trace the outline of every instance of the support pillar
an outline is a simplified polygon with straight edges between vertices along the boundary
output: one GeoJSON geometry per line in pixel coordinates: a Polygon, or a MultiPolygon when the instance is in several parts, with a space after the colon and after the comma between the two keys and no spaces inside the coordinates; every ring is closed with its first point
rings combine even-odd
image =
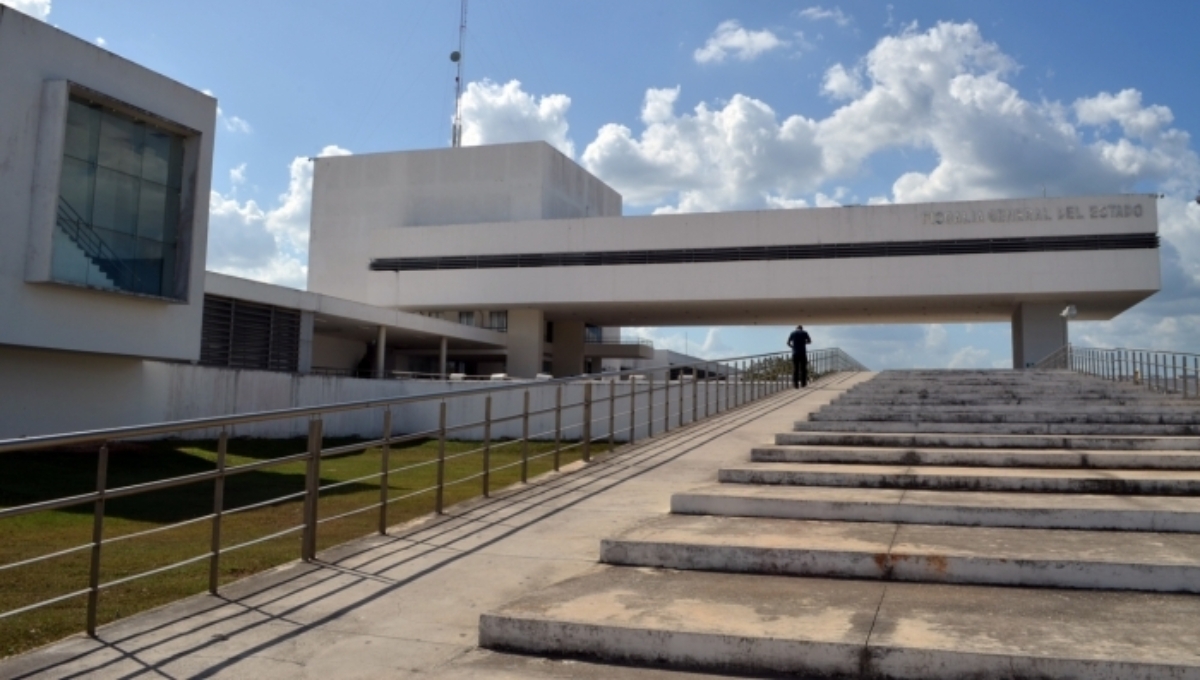
{"type": "Polygon", "coordinates": [[[302,311],[300,317],[300,333],[298,349],[297,372],[301,374],[310,374],[312,369],[313,339],[315,320],[315,314],[311,311],[302,311]]]}
{"type": "Polygon", "coordinates": [[[1020,303],[1015,307],[1012,318],[1012,349],[1014,369],[1029,368],[1068,343],[1067,319],[1061,315],[1068,302],[1054,303],[1020,303]]]}
{"type": "MultiPolygon", "coordinates": [[[[529,309],[510,309],[508,313],[507,348],[507,362],[506,371],[511,377],[533,378],[542,371],[544,348],[545,326],[544,316],[541,310],[529,309]]],[[[555,329],[555,341],[559,331],[555,329]]]]}
{"type": "Polygon", "coordinates": [[[580,375],[584,370],[585,325],[583,321],[555,321],[552,367],[554,377],[567,377],[580,375]]]}
{"type": "Polygon", "coordinates": [[[447,369],[448,338],[444,336],[440,338],[439,355],[439,375],[442,380],[446,380],[448,376],[447,369]]]}
{"type": "Polygon", "coordinates": [[[383,379],[385,372],[387,330],[386,326],[380,325],[377,329],[376,349],[375,358],[373,369],[373,377],[376,379],[383,379]]]}

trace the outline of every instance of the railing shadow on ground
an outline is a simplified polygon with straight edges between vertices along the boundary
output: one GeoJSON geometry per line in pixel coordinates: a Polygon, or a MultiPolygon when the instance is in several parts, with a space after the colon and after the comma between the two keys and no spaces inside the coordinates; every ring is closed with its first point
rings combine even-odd
{"type": "Polygon", "coordinates": [[[841,382],[847,377],[844,373],[815,381],[809,389],[785,393],[772,401],[752,403],[704,422],[690,424],[675,437],[647,439],[606,456],[568,475],[552,475],[508,489],[496,496],[465,503],[396,535],[384,535],[346,546],[275,577],[245,580],[229,593],[192,600],[173,617],[159,618],[119,638],[97,639],[91,649],[66,657],[50,657],[51,664],[29,667],[13,678],[24,678],[81,662],[91,655],[112,656],[79,672],[56,675],[61,678],[85,677],[122,662],[132,662],[152,672],[185,657],[197,654],[230,638],[270,624],[283,624],[288,630],[232,655],[218,655],[200,674],[209,676],[339,618],[367,604],[456,563],[542,521],[555,516],[620,485],[645,475],[772,411],[783,408],[815,390],[841,382]],[[308,622],[298,622],[294,616],[359,586],[375,584],[376,588],[308,622]],[[186,638],[204,637],[206,631],[218,629],[222,631],[150,663],[139,658],[155,649],[174,645],[186,638]],[[435,561],[399,578],[386,577],[382,574],[408,566],[436,552],[442,553],[435,561]],[[276,611],[270,608],[293,598],[297,603],[276,611]],[[213,614],[232,605],[237,610],[211,618],[213,614]],[[161,630],[181,626],[181,631],[162,635],[161,630]],[[236,620],[249,616],[258,618],[239,625],[236,620]],[[517,508],[494,522],[493,515],[517,508]],[[474,541],[469,547],[457,548],[454,544],[474,541]],[[493,529],[499,533],[476,540],[493,529]],[[141,638],[151,639],[139,646],[141,638]]]}
{"type": "MultiPolygon", "coordinates": [[[[100,621],[100,592],[177,569],[207,567],[209,593],[219,593],[223,558],[234,552],[290,537],[300,539],[299,558],[314,560],[323,525],[356,517],[370,530],[385,536],[396,515],[388,509],[424,505],[414,514],[442,513],[447,505],[477,495],[488,496],[496,483],[527,482],[531,474],[559,467],[575,457],[588,462],[596,445],[611,449],[619,442],[629,444],[742,407],[787,388],[786,380],[774,368],[783,354],[766,354],[694,363],[691,376],[656,382],[656,372],[666,376],[680,365],[573,378],[514,383],[426,394],[1,441],[0,457],[72,447],[93,447],[94,483],[87,492],[75,487],[68,495],[0,509],[0,522],[65,511],[91,515],[90,541],[17,556],[0,566],[0,575],[15,569],[38,570],[48,561],[68,557],[80,563],[79,582],[51,596],[0,611],[0,621],[86,598],[84,630],[93,637],[100,621]],[[120,447],[139,447],[147,437],[217,431],[216,449],[210,466],[184,463],[174,476],[156,479],[122,476],[120,447]],[[118,540],[125,545],[187,526],[208,548],[135,574],[131,569],[107,575],[103,558],[118,540]],[[300,452],[257,457],[239,455],[240,441],[228,436],[234,425],[304,417],[310,434],[300,452]],[[335,442],[322,436],[323,420],[331,415],[360,410],[378,411],[379,437],[335,442]],[[232,544],[228,524],[232,516],[284,506],[293,509],[273,520],[269,531],[252,536],[239,529],[232,544]],[[437,427],[396,435],[392,419],[401,409],[436,405],[437,427]],[[372,450],[379,467],[344,479],[322,474],[323,464],[372,450]],[[519,393],[523,409],[496,417],[491,401],[504,393],[519,393]],[[460,422],[449,422],[447,404],[482,398],[483,414],[459,413],[460,422]],[[430,439],[436,442],[436,453],[414,460],[405,460],[402,445],[430,439]],[[199,514],[158,507],[167,501],[175,505],[190,486],[191,503],[204,508],[199,514]],[[482,431],[482,441],[455,453],[452,437],[482,431]],[[530,394],[536,391],[554,395],[553,406],[531,408],[530,394]],[[520,437],[505,441],[492,437],[498,428],[519,426],[520,437]],[[280,494],[245,495],[260,478],[280,494]],[[374,499],[353,507],[331,502],[339,496],[364,500],[373,493],[374,499]],[[113,529],[121,517],[152,525],[113,529]],[[420,489],[394,482],[413,478],[428,480],[420,489]],[[137,499],[154,499],[148,507],[138,507],[137,499]],[[564,387],[578,395],[564,402],[564,387]],[[184,517],[160,527],[159,519],[184,517]],[[532,423],[549,429],[531,431],[532,423]]],[[[861,370],[862,366],[838,349],[811,351],[810,362],[817,373],[861,370]]]]}

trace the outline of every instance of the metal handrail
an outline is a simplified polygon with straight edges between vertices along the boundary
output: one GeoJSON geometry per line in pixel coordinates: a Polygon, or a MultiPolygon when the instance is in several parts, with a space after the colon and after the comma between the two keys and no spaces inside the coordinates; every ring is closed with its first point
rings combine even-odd
{"type": "MultiPolygon", "coordinates": [[[[673,420],[678,428],[738,408],[786,389],[788,383],[781,374],[767,377],[767,370],[787,354],[771,353],[684,364],[705,369],[703,378],[670,380],[670,371],[680,368],[680,364],[548,380],[515,382],[407,396],[329,404],[0,441],[0,452],[31,451],[84,443],[98,444],[96,489],[92,492],[0,509],[0,520],[43,511],[93,504],[93,533],[91,542],[1,566],[0,572],[90,548],[91,564],[87,588],[0,613],[0,620],[84,594],[88,595],[86,631],[95,635],[98,595],[103,589],[209,559],[209,592],[217,593],[220,555],[296,531],[302,532],[300,559],[315,558],[319,524],[377,509],[379,533],[387,533],[389,505],[405,498],[434,493],[434,513],[444,512],[444,488],[481,479],[480,494],[490,495],[491,473],[519,466],[521,483],[528,482],[529,461],[553,456],[553,469],[558,471],[562,453],[579,447],[581,460],[590,461],[592,445],[601,441],[614,447],[618,431],[633,445],[644,428],[644,439],[670,431],[673,420]],[[109,444],[117,440],[200,430],[219,429],[216,466],[213,470],[108,489],[109,444]],[[202,482],[213,483],[213,512],[126,536],[104,538],[105,501],[202,482]],[[100,577],[103,546],[207,520],[213,524],[210,551],[142,572],[104,581],[100,577]],[[229,431],[233,425],[308,417],[308,451],[235,466],[226,466],[229,431]],[[234,508],[225,507],[224,480],[241,473],[304,461],[307,465],[304,490],[234,508]],[[223,517],[274,504],[303,500],[302,524],[232,546],[222,546],[220,537],[223,517]],[[382,410],[380,437],[348,445],[323,448],[323,419],[326,415],[364,409],[382,410]],[[380,497],[377,502],[329,517],[319,518],[318,508],[321,492],[379,477],[380,497]],[[380,471],[351,480],[321,484],[320,473],[322,459],[375,448],[381,449],[380,471]],[[394,436],[391,418],[395,409],[424,402],[438,403],[438,427],[394,436]],[[437,458],[398,467],[389,465],[390,446],[420,438],[437,438],[437,458]],[[389,496],[389,476],[424,465],[437,467],[437,484],[399,496],[389,496]],[[447,423],[447,402],[455,399],[484,398],[484,419],[447,423]],[[482,470],[467,477],[446,482],[444,472],[447,461],[483,452],[482,470]],[[467,452],[446,455],[448,434],[468,429],[484,431],[482,446],[467,452]],[[492,414],[493,396],[513,390],[524,390],[523,407],[514,413],[492,414]],[[489,454],[501,447],[520,444],[520,458],[511,463],[492,467],[489,454]],[[494,440],[492,426],[521,420],[522,437],[508,441],[494,440]],[[554,408],[530,409],[530,392],[554,389],[554,408]],[[530,417],[548,418],[553,413],[554,429],[530,434],[530,417]],[[533,439],[549,442],[552,432],[554,449],[531,456],[528,444],[533,439]],[[628,400],[628,421],[618,428],[616,402],[628,400]],[[563,388],[570,385],[582,389],[581,399],[563,402],[563,388]],[[593,390],[598,384],[609,388],[606,396],[594,397],[593,390]],[[564,432],[580,432],[577,442],[564,441],[564,432]],[[562,415],[570,410],[581,415],[566,424],[562,415]],[[691,397],[690,421],[684,403],[691,397]],[[665,374],[669,379],[656,381],[655,374],[665,374]],[[619,379],[645,375],[645,380],[619,379]],[[700,382],[704,389],[701,415],[700,382]],[[715,375],[718,365],[725,375],[715,375]]],[[[814,374],[862,370],[862,365],[837,348],[809,352],[814,374]]]]}
{"type": "Polygon", "coordinates": [[[1033,366],[1034,370],[1068,370],[1112,381],[1142,386],[1151,391],[1180,396],[1186,399],[1200,398],[1200,354],[1182,352],[1128,348],[1106,348],[1076,347],[1068,343],[1033,366]]]}
{"type": "Polygon", "coordinates": [[[75,243],[83,250],[85,254],[98,268],[102,268],[100,261],[110,262],[120,273],[123,280],[117,284],[124,290],[140,291],[140,279],[135,272],[103,239],[95,230],[65,199],[60,196],[58,206],[58,224],[71,239],[75,243]]]}

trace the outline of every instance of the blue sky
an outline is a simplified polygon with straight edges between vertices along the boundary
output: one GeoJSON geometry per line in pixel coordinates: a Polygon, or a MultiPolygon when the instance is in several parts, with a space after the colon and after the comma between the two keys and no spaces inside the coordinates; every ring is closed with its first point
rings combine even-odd
{"type": "MultiPolygon", "coordinates": [[[[1023,2],[837,2],[475,0],[470,8],[466,53],[465,137],[469,144],[545,138],[624,194],[627,214],[1118,192],[1160,192],[1164,292],[1110,322],[1072,324],[1074,343],[1200,351],[1200,174],[1194,137],[1200,130],[1200,90],[1193,79],[1200,63],[1200,2],[1023,2]]],[[[215,93],[221,108],[214,172],[209,258],[210,269],[302,287],[306,257],[311,155],[441,147],[449,141],[459,6],[458,0],[363,0],[353,3],[283,0],[0,0],[189,85],[215,93]]],[[[817,346],[840,345],[874,368],[921,366],[1007,366],[1011,360],[1008,324],[829,327],[812,329],[817,346]]],[[[754,328],[635,329],[671,347],[716,356],[781,349],[786,330],[754,328]]]]}

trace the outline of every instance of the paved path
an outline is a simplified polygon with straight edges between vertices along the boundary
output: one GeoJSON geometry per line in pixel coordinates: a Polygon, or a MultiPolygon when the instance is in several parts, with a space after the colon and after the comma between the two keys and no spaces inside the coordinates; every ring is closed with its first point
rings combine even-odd
{"type": "Polygon", "coordinates": [[[675,679],[707,676],[496,654],[477,648],[479,615],[564,580],[604,569],[597,563],[601,540],[669,510],[671,493],[714,482],[719,467],[745,459],[747,450],[770,443],[774,434],[871,374],[860,374],[798,392],[788,392],[638,445],[602,461],[543,477],[525,487],[453,508],[443,517],[425,520],[325,552],[315,564],[294,563],[224,588],[220,597],[203,595],[102,627],[96,640],[78,636],[31,653],[0,661],[0,678],[320,678],[597,678],[675,679]]]}

